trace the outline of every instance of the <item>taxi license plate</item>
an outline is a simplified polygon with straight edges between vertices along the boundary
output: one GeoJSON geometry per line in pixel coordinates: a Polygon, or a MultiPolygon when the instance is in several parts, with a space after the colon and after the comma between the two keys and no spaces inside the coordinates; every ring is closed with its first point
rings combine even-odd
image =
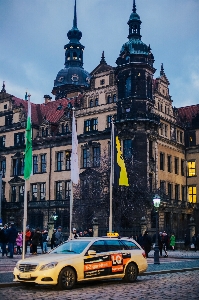
{"type": "Polygon", "coordinates": [[[31,274],[28,274],[20,273],[19,276],[20,279],[26,279],[31,278],[31,274]]]}

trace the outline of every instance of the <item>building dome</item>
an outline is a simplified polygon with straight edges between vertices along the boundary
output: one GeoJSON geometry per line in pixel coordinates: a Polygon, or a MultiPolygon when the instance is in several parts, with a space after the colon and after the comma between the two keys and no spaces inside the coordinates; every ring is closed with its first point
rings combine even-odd
{"type": "Polygon", "coordinates": [[[81,86],[89,87],[91,77],[89,73],[81,67],[68,67],[59,71],[56,78],[54,82],[54,87],[59,87],[64,85],[68,85],[81,86]]]}

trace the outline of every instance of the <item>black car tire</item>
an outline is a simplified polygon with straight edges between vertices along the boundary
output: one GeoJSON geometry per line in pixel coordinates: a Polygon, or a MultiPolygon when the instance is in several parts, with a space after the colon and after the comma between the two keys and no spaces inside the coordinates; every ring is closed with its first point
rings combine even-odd
{"type": "Polygon", "coordinates": [[[71,289],[75,286],[76,282],[76,274],[74,270],[70,267],[66,267],[61,270],[61,271],[58,278],[58,287],[59,289],[63,289],[67,290],[71,289]]]}
{"type": "Polygon", "coordinates": [[[135,263],[129,263],[126,268],[125,272],[124,281],[127,282],[131,283],[136,281],[138,273],[138,269],[135,263]]]}

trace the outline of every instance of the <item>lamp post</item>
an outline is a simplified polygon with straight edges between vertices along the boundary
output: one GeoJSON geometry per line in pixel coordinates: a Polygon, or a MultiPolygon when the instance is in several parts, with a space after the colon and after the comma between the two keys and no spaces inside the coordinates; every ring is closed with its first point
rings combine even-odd
{"type": "Polygon", "coordinates": [[[160,205],[160,196],[156,194],[153,199],[154,206],[156,210],[156,239],[154,251],[154,264],[160,264],[159,257],[159,253],[158,238],[158,209],[160,205]]]}

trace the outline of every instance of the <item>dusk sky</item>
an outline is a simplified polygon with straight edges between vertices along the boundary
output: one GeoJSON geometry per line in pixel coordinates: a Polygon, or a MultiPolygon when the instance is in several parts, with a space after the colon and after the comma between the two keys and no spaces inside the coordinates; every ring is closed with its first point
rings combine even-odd
{"type": "MultiPolygon", "coordinates": [[[[43,95],[48,94],[55,98],[51,93],[56,75],[64,66],[64,45],[68,43],[67,32],[72,28],[74,9],[74,0],[0,0],[0,88],[5,80],[6,91],[20,98],[24,98],[26,90],[31,94],[31,102],[40,103],[44,102],[43,95]]],[[[161,63],[163,62],[165,73],[170,83],[170,92],[174,106],[178,107],[199,104],[199,0],[136,0],[137,12],[142,20],[141,29],[142,41],[151,46],[155,61],[154,66],[157,70],[154,78],[159,76],[161,63]]],[[[128,22],[133,6],[133,0],[77,0],[77,28],[82,31],[82,38],[80,42],[85,46],[84,55],[84,69],[90,73],[99,63],[104,50],[106,62],[110,65],[116,66],[115,62],[120,52],[122,46],[128,39],[128,22]]]]}

